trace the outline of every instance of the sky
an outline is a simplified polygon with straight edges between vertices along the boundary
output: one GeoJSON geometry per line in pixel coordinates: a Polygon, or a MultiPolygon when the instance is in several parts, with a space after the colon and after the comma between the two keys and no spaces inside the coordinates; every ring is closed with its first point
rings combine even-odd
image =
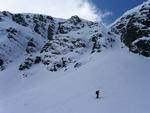
{"type": "Polygon", "coordinates": [[[103,12],[109,12],[107,11],[111,12],[111,15],[106,16],[104,19],[105,22],[107,23],[111,23],[113,22],[118,18],[124,13],[128,10],[132,9],[133,8],[138,5],[142,4],[144,2],[148,0],[91,0],[95,5],[97,8],[103,12]]]}
{"type": "Polygon", "coordinates": [[[93,21],[102,21],[108,24],[112,23],[116,19],[121,16],[124,12],[142,3],[147,0],[0,0],[0,11],[9,11],[13,13],[37,13],[44,14],[59,18],[69,18],[74,15],[77,15],[82,18],[93,21]]]}

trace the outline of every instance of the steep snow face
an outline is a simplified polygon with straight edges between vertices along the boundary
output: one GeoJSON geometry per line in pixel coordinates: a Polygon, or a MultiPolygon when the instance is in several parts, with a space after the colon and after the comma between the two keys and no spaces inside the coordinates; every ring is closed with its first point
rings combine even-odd
{"type": "Polygon", "coordinates": [[[11,62],[13,62],[18,58],[22,57],[23,60],[20,63],[19,70],[25,70],[31,67],[36,64],[42,64],[46,66],[48,70],[52,71],[56,71],[62,68],[66,67],[71,63],[75,64],[82,54],[90,54],[96,52],[100,52],[107,48],[113,47],[115,41],[114,34],[109,31],[102,23],[88,21],[81,19],[77,16],[73,16],[69,19],[65,20],[63,19],[59,19],[44,15],[36,14],[13,14],[4,11],[0,13],[0,66],[0,70],[4,70],[7,65],[11,62]]]}
{"type": "Polygon", "coordinates": [[[146,1],[148,2],[145,2],[141,5],[140,5],[133,9],[128,11],[114,23],[113,23],[111,27],[112,31],[121,35],[121,39],[129,48],[132,52],[141,54],[147,57],[149,57],[150,55],[150,1],[146,1]]]}
{"type": "MultiPolygon", "coordinates": [[[[36,23],[32,22],[27,22],[28,20],[26,15],[16,14],[14,15],[8,12],[3,12],[1,13],[0,14],[0,43],[0,59],[3,60],[3,67],[1,66],[2,69],[4,69],[7,64],[13,61],[17,58],[26,54],[30,52],[36,52],[40,50],[43,46],[46,39],[47,38],[43,36],[36,32],[35,33],[36,23]],[[30,24],[31,23],[33,24],[30,24]]],[[[47,33],[43,31],[43,33],[41,29],[41,34],[46,34],[47,33]]],[[[35,17],[37,16],[36,14],[35,17]]],[[[51,24],[50,21],[49,23],[51,24]]],[[[32,20],[31,18],[30,20],[32,20]]],[[[40,22],[39,20],[38,22],[40,22]]]]}

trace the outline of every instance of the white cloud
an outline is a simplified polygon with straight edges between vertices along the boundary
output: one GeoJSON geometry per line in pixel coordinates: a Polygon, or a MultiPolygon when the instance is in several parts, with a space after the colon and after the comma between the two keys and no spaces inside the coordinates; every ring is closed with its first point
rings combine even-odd
{"type": "Polygon", "coordinates": [[[102,14],[101,17],[102,19],[108,16],[114,15],[112,14],[114,13],[107,11],[104,12],[100,14],[102,14]]]}
{"type": "Polygon", "coordinates": [[[2,11],[4,10],[9,11],[15,13],[39,13],[49,15],[60,18],[69,18],[74,15],[78,15],[80,17],[85,19],[94,21],[97,20],[101,21],[101,18],[103,18],[103,15],[107,16],[107,14],[99,13],[102,11],[98,11],[96,7],[90,2],[87,0],[0,0],[0,10],[2,11]]]}

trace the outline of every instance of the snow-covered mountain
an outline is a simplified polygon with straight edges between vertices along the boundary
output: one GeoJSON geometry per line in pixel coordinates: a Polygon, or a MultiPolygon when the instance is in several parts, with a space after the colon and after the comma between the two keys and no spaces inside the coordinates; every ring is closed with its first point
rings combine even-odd
{"type": "Polygon", "coordinates": [[[118,34],[122,36],[121,37],[122,42],[124,42],[126,46],[128,46],[130,50],[131,51],[135,53],[141,54],[147,57],[150,57],[150,1],[148,1],[136,7],[135,8],[128,11],[115,22],[113,23],[111,27],[112,31],[113,31],[118,34]]]}
{"type": "Polygon", "coordinates": [[[60,19],[49,16],[37,14],[14,14],[5,11],[0,13],[0,90],[0,113],[150,113],[150,101],[149,97],[150,93],[149,87],[150,83],[150,74],[149,69],[150,65],[149,42],[149,19],[150,19],[148,11],[150,7],[150,0],[137,7],[127,12],[108,28],[103,25],[103,23],[89,21],[82,19],[77,16],[73,16],[69,19],[60,19]],[[95,91],[99,89],[100,91],[100,98],[96,99],[95,91]]]}
{"type": "Polygon", "coordinates": [[[65,20],[63,19],[59,19],[48,16],[37,14],[13,14],[4,11],[0,13],[0,64],[1,70],[5,69],[9,63],[14,61],[19,58],[24,57],[25,61],[20,65],[19,69],[24,70],[30,68],[33,64],[37,64],[41,63],[45,65],[50,71],[55,71],[59,68],[65,67],[69,63],[75,63],[78,58],[82,55],[88,52],[89,54],[95,52],[100,52],[106,48],[113,47],[114,39],[114,35],[101,23],[94,22],[88,21],[81,19],[77,16],[73,16],[69,19],[65,20]]]}

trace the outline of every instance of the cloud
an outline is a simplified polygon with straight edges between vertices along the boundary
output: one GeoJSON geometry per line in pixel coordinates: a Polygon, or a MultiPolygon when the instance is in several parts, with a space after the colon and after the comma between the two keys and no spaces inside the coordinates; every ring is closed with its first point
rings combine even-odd
{"type": "Polygon", "coordinates": [[[104,13],[103,13],[96,8],[89,0],[12,0],[0,0],[0,10],[2,11],[4,10],[9,11],[15,13],[39,13],[48,15],[60,18],[69,18],[74,15],[78,15],[80,17],[88,20],[97,21],[101,21],[101,20],[104,16],[108,16],[110,14],[106,12],[104,13]]]}
{"type": "Polygon", "coordinates": [[[101,17],[102,19],[109,16],[113,15],[113,13],[109,11],[103,11],[105,12],[101,13],[102,14],[101,17]]]}

